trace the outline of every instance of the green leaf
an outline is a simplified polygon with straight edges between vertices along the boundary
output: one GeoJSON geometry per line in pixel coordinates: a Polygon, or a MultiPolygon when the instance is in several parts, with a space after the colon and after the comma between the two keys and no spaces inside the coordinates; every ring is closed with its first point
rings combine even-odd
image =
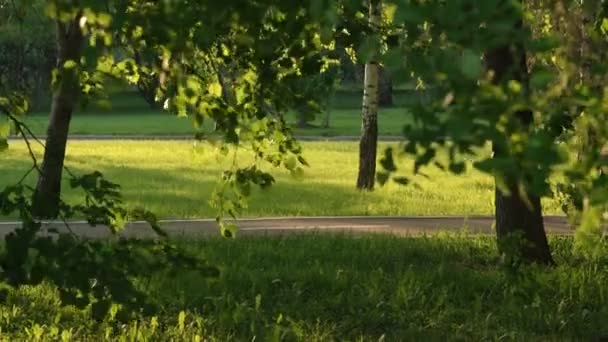
{"type": "Polygon", "coordinates": [[[556,76],[554,72],[545,69],[543,70],[539,70],[534,72],[531,76],[530,80],[530,84],[533,89],[545,89],[548,85],[554,81],[556,76]]]}
{"type": "Polygon", "coordinates": [[[238,228],[235,224],[229,223],[227,224],[223,222],[220,224],[221,234],[222,236],[226,238],[232,238],[236,237],[236,235],[238,228]]]}
{"type": "Polygon", "coordinates": [[[287,157],[284,162],[285,167],[289,170],[294,170],[297,164],[297,159],[295,156],[291,155],[287,157]]]}
{"type": "Polygon", "coordinates": [[[209,83],[208,90],[209,94],[215,97],[221,97],[222,95],[222,87],[220,83],[218,82],[214,82],[210,84],[209,83]]]}
{"type": "Polygon", "coordinates": [[[468,49],[465,49],[461,57],[460,67],[462,72],[467,78],[472,79],[478,79],[481,75],[483,68],[481,61],[481,56],[478,54],[468,49]]]}

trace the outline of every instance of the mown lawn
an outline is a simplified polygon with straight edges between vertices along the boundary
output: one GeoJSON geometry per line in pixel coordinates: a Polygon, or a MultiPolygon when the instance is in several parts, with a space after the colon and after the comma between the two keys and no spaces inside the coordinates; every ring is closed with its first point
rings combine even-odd
{"type": "MultiPolygon", "coordinates": [[[[452,215],[491,214],[493,210],[493,180],[488,176],[472,171],[462,176],[456,176],[444,173],[435,168],[424,170],[428,177],[414,177],[415,184],[404,186],[393,183],[369,193],[357,192],[354,187],[357,172],[358,144],[354,142],[308,142],[303,144],[304,154],[311,166],[306,168],[303,176],[295,178],[281,168],[274,171],[277,182],[270,190],[253,192],[248,208],[241,215],[246,216],[368,215],[452,215]]],[[[130,206],[140,206],[151,210],[163,218],[189,218],[214,217],[216,212],[207,202],[223,169],[230,160],[221,159],[212,145],[202,144],[196,146],[190,141],[112,141],[100,142],[84,141],[68,143],[67,166],[79,174],[99,169],[109,179],[122,185],[126,203],[130,206]]],[[[22,142],[11,142],[9,150],[0,154],[0,188],[17,181],[30,166],[25,146],[22,142]]],[[[67,202],[79,200],[80,193],[72,190],[66,185],[64,191],[67,202]]],[[[554,201],[546,201],[547,213],[560,213],[558,206],[554,201]]],[[[412,159],[401,160],[402,170],[411,170],[412,159]]],[[[246,151],[240,151],[238,157],[247,160],[250,154],[246,151]]],[[[381,143],[380,150],[390,145],[381,143]]],[[[28,181],[35,182],[32,176],[28,181]]]]}
{"type": "MultiPolygon", "coordinates": [[[[177,117],[169,113],[151,109],[136,92],[120,92],[111,95],[110,99],[112,104],[110,108],[103,108],[94,106],[78,109],[73,117],[70,130],[70,134],[81,135],[93,135],[97,134],[110,135],[193,135],[196,131],[191,119],[177,117]]],[[[327,113],[318,114],[311,128],[301,129],[293,127],[295,134],[303,136],[356,136],[360,135],[361,119],[361,95],[356,91],[348,91],[337,94],[328,110],[330,117],[330,128],[320,128],[327,113]]],[[[395,107],[391,108],[381,108],[379,115],[379,135],[400,136],[405,123],[409,122],[411,118],[404,106],[416,100],[410,92],[404,92],[394,91],[395,107]]],[[[38,111],[29,115],[25,121],[36,134],[45,135],[48,121],[48,112],[38,111]]],[[[296,118],[294,113],[290,113],[287,120],[295,125],[296,118]]],[[[209,130],[211,125],[204,125],[202,130],[209,130]]]]}
{"type": "MultiPolygon", "coordinates": [[[[191,119],[184,117],[179,117],[163,112],[144,110],[138,111],[116,111],[106,112],[76,113],[72,119],[70,134],[77,135],[150,135],[168,136],[173,135],[193,135],[197,132],[191,119]]],[[[331,113],[330,128],[320,128],[324,117],[320,116],[312,123],[312,127],[303,129],[294,127],[294,134],[301,136],[359,136],[361,126],[360,111],[356,109],[333,109],[331,113]]],[[[380,111],[379,118],[379,135],[396,136],[402,135],[403,125],[411,119],[405,108],[387,108],[380,111]]],[[[48,115],[44,113],[37,113],[28,116],[25,121],[34,132],[39,135],[45,135],[48,119],[48,115]]],[[[209,125],[204,125],[202,131],[210,131],[209,125]]],[[[290,115],[291,123],[295,123],[295,115],[290,115]]]]}
{"type": "Polygon", "coordinates": [[[571,238],[555,237],[550,240],[558,266],[553,268],[524,267],[514,270],[502,266],[496,252],[494,238],[459,235],[447,235],[431,238],[398,238],[387,236],[363,236],[305,234],[279,238],[272,237],[241,238],[233,240],[217,239],[178,242],[220,268],[220,278],[206,279],[198,274],[158,275],[139,280],[161,309],[155,317],[142,317],[140,321],[124,324],[111,317],[100,323],[90,320],[89,312],[59,307],[57,292],[49,286],[27,287],[11,292],[0,307],[0,340],[63,340],[173,341],[371,341],[460,340],[464,341],[495,340],[543,341],[560,340],[599,341],[608,337],[608,262],[606,258],[592,262],[582,260],[573,255],[571,238]]]}

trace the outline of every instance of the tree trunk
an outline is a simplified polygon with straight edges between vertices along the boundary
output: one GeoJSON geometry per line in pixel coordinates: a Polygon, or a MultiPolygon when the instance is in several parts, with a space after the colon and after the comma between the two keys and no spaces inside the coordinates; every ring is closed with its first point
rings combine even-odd
{"type": "MultiPolygon", "coordinates": [[[[523,261],[552,265],[553,261],[544,228],[540,195],[529,193],[523,193],[519,191],[517,180],[507,175],[506,181],[509,193],[503,193],[497,186],[495,192],[495,214],[498,245],[502,253],[508,256],[521,257],[523,261]],[[519,236],[524,240],[510,240],[519,236]]],[[[525,51],[521,44],[514,44],[510,46],[504,46],[491,51],[484,56],[488,68],[494,71],[494,83],[503,83],[510,79],[514,79],[521,82],[523,88],[527,91],[529,81],[525,51]]],[[[524,110],[514,113],[525,128],[533,123],[533,113],[529,110],[524,110]]],[[[495,142],[493,148],[495,158],[500,156],[504,153],[495,142]]],[[[523,26],[522,22],[517,26],[523,26]]]]}
{"type": "Polygon", "coordinates": [[[61,188],[61,181],[70,122],[73,109],[79,94],[78,71],[83,40],[83,35],[79,28],[80,14],[68,24],[57,22],[57,66],[60,78],[53,92],[52,102],[44,154],[41,170],[32,201],[32,213],[35,217],[51,219],[57,217],[59,208],[61,188]],[[74,66],[67,68],[63,67],[67,61],[76,62],[74,66]]]}
{"type": "Polygon", "coordinates": [[[393,98],[393,87],[392,78],[388,70],[383,67],[379,67],[379,79],[378,102],[380,107],[390,107],[394,105],[393,98]]]}
{"type": "MultiPolygon", "coordinates": [[[[362,127],[359,150],[359,170],[357,182],[357,188],[361,190],[373,190],[375,181],[376,163],[378,128],[377,124],[378,110],[378,83],[379,69],[376,55],[365,66],[363,103],[362,106],[362,127]]],[[[372,27],[376,27],[380,22],[380,16],[381,6],[380,1],[368,0],[369,10],[369,22],[372,27]]]]}
{"type": "Polygon", "coordinates": [[[297,127],[302,129],[311,128],[312,126],[309,122],[309,116],[306,108],[300,108],[295,110],[297,110],[297,121],[296,125],[297,127]]]}

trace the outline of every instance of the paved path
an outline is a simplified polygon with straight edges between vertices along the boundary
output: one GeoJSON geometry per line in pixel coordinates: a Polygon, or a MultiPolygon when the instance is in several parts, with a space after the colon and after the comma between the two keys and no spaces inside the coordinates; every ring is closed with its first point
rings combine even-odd
{"type": "MultiPolygon", "coordinates": [[[[493,217],[483,216],[457,217],[316,217],[258,218],[242,219],[238,221],[238,236],[266,234],[286,234],[317,231],[322,232],[381,233],[389,233],[397,235],[410,235],[433,234],[444,231],[456,232],[461,231],[468,231],[474,233],[492,233],[493,217]]],[[[199,220],[171,220],[161,221],[161,226],[173,237],[211,236],[220,234],[215,220],[209,219],[199,220]]],[[[71,230],[82,236],[94,238],[103,238],[110,236],[106,227],[91,227],[84,222],[70,222],[71,230]]],[[[554,216],[546,216],[545,221],[547,231],[553,234],[570,234],[573,233],[564,217],[554,216]]],[[[135,222],[128,225],[121,235],[131,237],[154,237],[154,234],[146,224],[141,222],[135,222]]],[[[0,237],[4,236],[19,226],[19,222],[0,222],[0,237]]],[[[62,231],[66,231],[65,225],[59,222],[44,224],[45,230],[52,227],[62,231]]]]}
{"type": "MultiPolygon", "coordinates": [[[[163,141],[190,140],[194,140],[194,135],[106,135],[102,134],[96,135],[87,135],[71,134],[68,140],[75,141],[85,141],[108,140],[159,140],[163,141]]],[[[358,136],[294,136],[299,141],[359,141],[360,137],[358,136]]],[[[402,141],[405,139],[401,136],[379,136],[378,141],[402,141]]],[[[20,140],[20,137],[12,137],[8,140],[20,140]]],[[[46,136],[38,136],[40,140],[45,141],[46,136]]]]}

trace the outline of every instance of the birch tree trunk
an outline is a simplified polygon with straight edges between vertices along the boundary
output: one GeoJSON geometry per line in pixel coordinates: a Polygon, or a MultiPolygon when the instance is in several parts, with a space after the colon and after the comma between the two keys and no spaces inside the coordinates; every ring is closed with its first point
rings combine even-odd
{"type": "MultiPolygon", "coordinates": [[[[364,79],[364,89],[362,105],[362,127],[359,148],[359,169],[357,181],[357,188],[360,190],[373,190],[375,182],[378,129],[378,91],[379,69],[376,50],[372,58],[365,66],[364,79]]],[[[381,2],[378,0],[368,0],[369,12],[369,22],[371,27],[376,28],[380,25],[381,15],[381,2]]]]}

